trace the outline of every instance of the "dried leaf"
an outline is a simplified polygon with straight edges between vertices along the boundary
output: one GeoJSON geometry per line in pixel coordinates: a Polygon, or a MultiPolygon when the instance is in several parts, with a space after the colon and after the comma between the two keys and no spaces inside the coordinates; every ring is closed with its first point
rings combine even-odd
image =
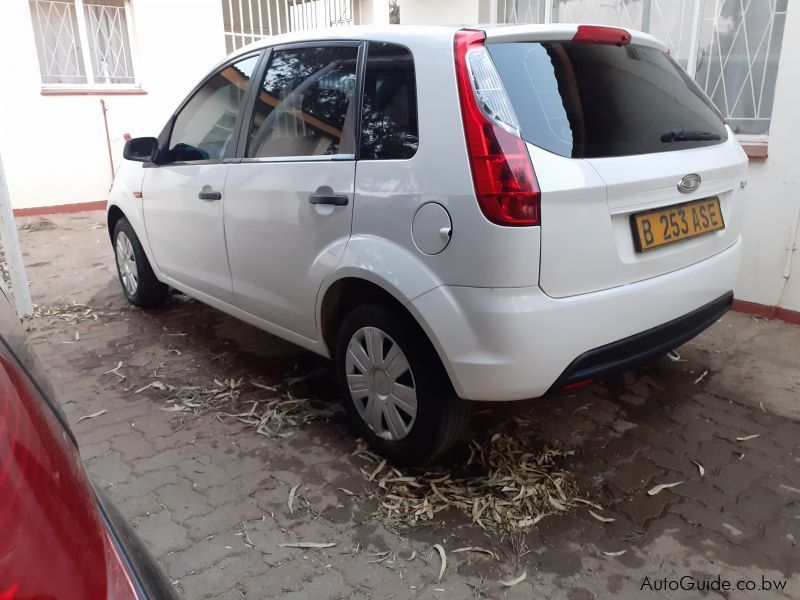
{"type": "Polygon", "coordinates": [[[696,461],[692,460],[691,462],[698,468],[701,479],[705,474],[705,469],[702,464],[696,461]]]}
{"type": "Polygon", "coordinates": [[[84,420],[89,419],[100,416],[106,413],[108,409],[102,409],[94,413],[82,416],[76,421],[76,424],[79,423],[84,420]]]}
{"type": "Polygon", "coordinates": [[[614,557],[621,556],[627,553],[627,550],[619,550],[621,551],[609,552],[605,552],[607,551],[601,552],[605,555],[610,557],[614,557]]]}
{"type": "Polygon", "coordinates": [[[116,367],[107,371],[104,372],[100,374],[102,375],[113,374],[122,379],[122,380],[127,379],[125,375],[118,372],[119,369],[123,367],[124,363],[121,361],[119,361],[116,367]]]}
{"type": "Polygon", "coordinates": [[[473,552],[486,554],[497,560],[497,555],[492,551],[481,547],[473,546],[467,546],[469,547],[464,547],[453,550],[450,552],[452,553],[473,552]]]}
{"type": "Polygon", "coordinates": [[[386,460],[384,458],[378,465],[375,469],[368,477],[368,481],[373,481],[376,475],[382,471],[386,464],[386,460]]]}
{"type": "Polygon", "coordinates": [[[674,487],[684,482],[681,481],[672,483],[662,484],[657,485],[650,489],[647,493],[650,496],[658,495],[657,494],[666,489],[674,487]]]}
{"type": "Polygon", "coordinates": [[[439,544],[434,544],[433,547],[438,553],[440,557],[441,563],[437,583],[440,583],[444,575],[447,563],[445,549],[439,544]]]}
{"type": "Polygon", "coordinates": [[[742,442],[754,439],[760,437],[760,434],[751,434],[753,435],[741,436],[736,438],[736,441],[741,442],[742,442]]]}
{"type": "Polygon", "coordinates": [[[566,510],[566,506],[560,501],[556,499],[552,496],[548,495],[548,500],[553,507],[560,511],[564,511],[566,510]]]}
{"type": "Polygon", "coordinates": [[[300,484],[297,484],[291,488],[289,494],[287,502],[289,513],[293,515],[293,504],[296,492],[300,484]]]}
{"type": "Polygon", "coordinates": [[[329,543],[307,542],[292,542],[288,543],[277,544],[280,547],[294,548],[305,549],[321,549],[328,548],[336,546],[336,543],[329,543]]]}
{"type": "Polygon", "coordinates": [[[593,511],[593,510],[589,509],[589,514],[597,520],[601,522],[606,523],[614,522],[616,518],[608,517],[604,517],[593,511]]]}
{"type": "Polygon", "coordinates": [[[585,499],[581,498],[574,498],[573,501],[574,502],[590,506],[598,510],[603,510],[603,507],[597,504],[585,499]]]}
{"type": "Polygon", "coordinates": [[[524,571],[522,574],[515,578],[511,580],[505,581],[500,581],[501,584],[506,587],[512,587],[520,583],[525,580],[527,575],[524,571]]]}
{"type": "Polygon", "coordinates": [[[349,496],[354,496],[354,493],[351,491],[345,488],[340,488],[336,488],[344,493],[349,496]]]}

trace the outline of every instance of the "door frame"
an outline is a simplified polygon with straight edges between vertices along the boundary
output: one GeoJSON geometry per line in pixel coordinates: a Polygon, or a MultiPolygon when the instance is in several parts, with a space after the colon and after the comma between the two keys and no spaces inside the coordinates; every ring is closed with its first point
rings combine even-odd
{"type": "Polygon", "coordinates": [[[242,130],[242,123],[245,115],[254,98],[255,91],[260,85],[265,59],[269,54],[269,48],[262,48],[230,57],[217,65],[208,73],[199,82],[184,99],[173,112],[157,138],[158,142],[158,151],[155,162],[144,163],[143,168],[157,168],[161,166],[172,166],[233,163],[236,157],[242,130]],[[242,60],[258,55],[258,60],[250,80],[242,102],[242,109],[238,112],[236,121],[233,129],[234,133],[231,141],[225,149],[225,156],[220,159],[213,159],[187,162],[179,161],[167,163],[162,161],[169,149],[169,144],[177,117],[186,106],[209,80],[226,68],[242,60]]]}

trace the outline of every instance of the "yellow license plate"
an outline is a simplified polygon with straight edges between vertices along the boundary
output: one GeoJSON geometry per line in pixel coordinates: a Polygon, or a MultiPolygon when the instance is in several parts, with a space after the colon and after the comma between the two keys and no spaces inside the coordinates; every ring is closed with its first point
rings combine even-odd
{"type": "Polygon", "coordinates": [[[720,207],[720,203],[718,197],[713,197],[632,215],[632,223],[635,243],[637,251],[644,251],[714,231],[723,230],[725,226],[720,207]]]}

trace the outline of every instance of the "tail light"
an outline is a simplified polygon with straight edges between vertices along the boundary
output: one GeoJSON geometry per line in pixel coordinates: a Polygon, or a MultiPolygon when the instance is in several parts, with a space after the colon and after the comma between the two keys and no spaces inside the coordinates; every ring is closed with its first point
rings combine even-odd
{"type": "Polygon", "coordinates": [[[69,437],[28,377],[0,343],[0,600],[11,600],[37,598],[134,600],[139,597],[126,567],[98,509],[96,498],[83,470],[77,450],[69,437]]]}
{"type": "Polygon", "coordinates": [[[624,29],[618,28],[599,26],[579,25],[576,33],[572,40],[573,43],[600,44],[622,46],[628,46],[631,42],[631,34],[624,29]]]}
{"type": "Polygon", "coordinates": [[[521,139],[517,119],[499,76],[484,45],[485,34],[481,31],[461,30],[455,34],[455,61],[461,111],[475,192],[480,208],[488,220],[499,225],[510,226],[532,226],[540,224],[540,192],[525,142],[521,139]]]}

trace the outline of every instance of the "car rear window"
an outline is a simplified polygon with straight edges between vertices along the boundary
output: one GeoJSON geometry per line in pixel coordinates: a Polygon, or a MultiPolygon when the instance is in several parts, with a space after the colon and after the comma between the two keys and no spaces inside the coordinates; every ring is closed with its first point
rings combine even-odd
{"type": "Polygon", "coordinates": [[[522,42],[491,44],[487,46],[516,112],[523,139],[535,145],[563,156],[578,158],[608,157],[671,151],[717,144],[727,139],[726,129],[719,114],[697,85],[671,57],[657,49],[633,45],[623,47],[565,42],[522,42]]]}

